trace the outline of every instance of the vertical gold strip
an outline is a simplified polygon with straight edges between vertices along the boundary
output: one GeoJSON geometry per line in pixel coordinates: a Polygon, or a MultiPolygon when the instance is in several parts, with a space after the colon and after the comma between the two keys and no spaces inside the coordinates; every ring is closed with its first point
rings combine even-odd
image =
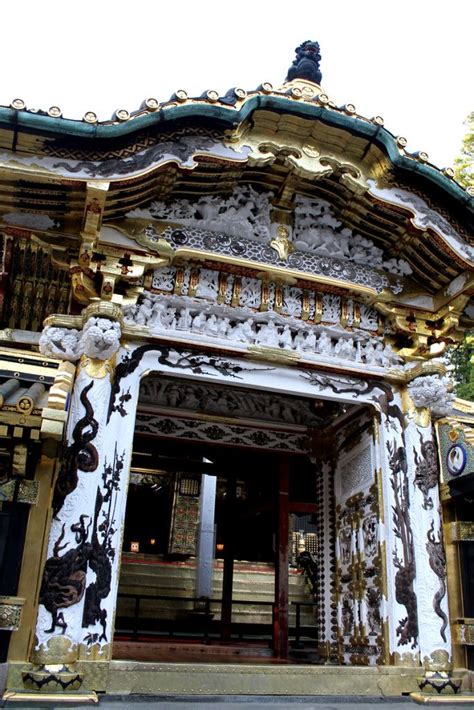
{"type": "Polygon", "coordinates": [[[241,287],[241,278],[237,276],[234,279],[234,280],[231,305],[235,307],[239,307],[239,302],[241,287]]]}
{"type": "Polygon", "coordinates": [[[261,300],[260,311],[268,311],[269,306],[270,294],[270,289],[268,281],[262,280],[261,293],[261,300]]]}
{"type": "Polygon", "coordinates": [[[360,327],[361,313],[360,308],[360,304],[353,302],[353,327],[356,328],[360,327]]]}
{"type": "Polygon", "coordinates": [[[316,294],[315,295],[315,313],[313,319],[314,323],[320,323],[322,319],[323,311],[323,299],[322,294],[318,293],[316,294]]]}
{"type": "Polygon", "coordinates": [[[199,269],[193,268],[191,271],[190,277],[188,295],[193,298],[196,294],[197,287],[199,282],[199,269]]]}
{"type": "Polygon", "coordinates": [[[219,304],[225,303],[225,301],[227,290],[227,274],[223,272],[219,272],[219,282],[217,302],[219,304]]]}
{"type": "Polygon", "coordinates": [[[309,317],[310,309],[310,301],[309,294],[307,290],[303,290],[302,303],[302,309],[301,318],[303,321],[307,321],[309,317]]]}
{"type": "Polygon", "coordinates": [[[349,317],[349,307],[348,300],[346,299],[341,299],[341,325],[346,326],[347,326],[349,317]]]}
{"type": "Polygon", "coordinates": [[[39,483],[38,504],[30,507],[29,515],[19,582],[17,596],[25,598],[20,628],[12,634],[9,647],[8,661],[27,661],[34,642],[38,601],[44,562],[46,558],[50,524],[52,514],[51,505],[54,471],[56,460],[42,456],[37,467],[35,478],[39,483]]]}
{"type": "Polygon", "coordinates": [[[184,269],[182,268],[177,268],[176,270],[174,287],[173,292],[174,295],[181,295],[182,293],[182,289],[184,282],[184,269]]]}
{"type": "Polygon", "coordinates": [[[280,286],[276,286],[275,291],[275,300],[274,311],[278,313],[281,311],[283,303],[283,288],[280,286]]]}

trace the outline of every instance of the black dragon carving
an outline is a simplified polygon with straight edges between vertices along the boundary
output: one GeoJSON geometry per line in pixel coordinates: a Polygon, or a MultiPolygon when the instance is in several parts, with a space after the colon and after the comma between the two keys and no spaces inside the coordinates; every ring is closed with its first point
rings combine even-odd
{"type": "Polygon", "coordinates": [[[414,482],[423,494],[423,509],[428,510],[433,509],[433,501],[428,492],[438,484],[438,469],[436,448],[434,442],[430,440],[425,441],[420,433],[420,443],[421,455],[419,455],[417,449],[413,446],[414,457],[416,468],[415,473],[414,482]]]}
{"type": "Polygon", "coordinates": [[[69,544],[62,544],[65,534],[65,525],[63,524],[60,536],[55,543],[53,549],[53,556],[46,561],[39,598],[39,602],[43,604],[52,617],[51,628],[44,631],[48,633],[53,633],[59,627],[63,635],[68,627],[63,614],[60,610],[72,606],[82,599],[85,589],[89,548],[87,541],[91,522],[86,526],[85,522],[89,516],[81,515],[78,523],[71,526],[71,530],[75,535],[77,546],[61,556],[60,554],[69,544]]]}
{"type": "Polygon", "coordinates": [[[104,494],[98,487],[96,498],[94,519],[88,564],[97,577],[86,589],[82,624],[84,628],[99,622],[102,627],[102,633],[98,641],[107,640],[106,627],[107,611],[101,608],[101,601],[109,595],[111,587],[112,569],[112,562],[116,555],[111,543],[115,530],[115,509],[125,452],[119,457],[115,449],[113,464],[105,464],[102,476],[104,494]]]}
{"type": "Polygon", "coordinates": [[[121,381],[136,370],[145,354],[152,351],[158,354],[157,360],[159,364],[175,369],[189,370],[195,374],[218,374],[228,377],[240,379],[239,374],[244,371],[254,371],[271,370],[275,368],[265,368],[247,367],[218,356],[197,354],[190,351],[183,351],[160,344],[150,344],[137,347],[131,354],[124,357],[122,361],[117,365],[109,403],[108,422],[113,412],[118,411],[123,417],[127,414],[123,403],[131,398],[127,392],[119,398],[119,404],[116,404],[116,400],[121,390],[121,381]],[[170,359],[172,354],[177,356],[175,360],[170,359]]]}
{"type": "Polygon", "coordinates": [[[91,404],[87,396],[94,383],[91,382],[81,390],[80,400],[85,409],[85,414],[76,424],[72,433],[72,442],[67,449],[58,476],[54,492],[52,506],[55,518],[61,509],[67,496],[77,487],[78,479],[78,469],[87,472],[91,472],[97,469],[99,459],[97,449],[91,442],[96,437],[99,427],[98,423],[94,418],[94,412],[91,404]]]}
{"type": "Polygon", "coordinates": [[[409,519],[409,491],[407,473],[408,468],[405,448],[403,446],[397,447],[394,440],[393,444],[387,443],[387,448],[390,456],[391,484],[394,495],[393,515],[394,531],[395,536],[401,541],[402,549],[402,557],[397,550],[393,550],[393,562],[397,571],[395,577],[395,595],[397,602],[406,608],[407,616],[399,620],[399,624],[395,631],[399,638],[398,645],[405,645],[411,642],[411,648],[415,648],[418,640],[418,624],[416,595],[414,589],[414,581],[416,574],[413,537],[409,519]]]}
{"type": "Polygon", "coordinates": [[[287,73],[286,81],[291,81],[295,79],[302,79],[310,81],[317,84],[321,84],[322,76],[320,69],[320,61],[321,59],[319,43],[311,41],[304,41],[295,51],[296,57],[287,73]]]}
{"type": "Polygon", "coordinates": [[[441,603],[446,594],[446,558],[441,533],[439,530],[438,535],[439,539],[437,541],[434,531],[434,520],[432,520],[430,528],[427,533],[427,540],[426,547],[429,557],[429,563],[431,568],[438,578],[440,586],[433,599],[433,607],[438,617],[442,619],[443,623],[440,630],[440,634],[444,642],[447,642],[446,631],[449,619],[441,607],[441,603]]]}
{"type": "Polygon", "coordinates": [[[115,450],[113,464],[105,464],[102,476],[103,486],[102,491],[98,486],[95,504],[94,519],[86,524],[87,515],[81,515],[78,522],[72,525],[70,529],[75,534],[76,547],[69,550],[62,555],[59,554],[68,547],[68,543],[62,544],[65,534],[65,524],[62,525],[61,533],[53,548],[53,556],[46,560],[39,600],[51,615],[52,619],[51,627],[45,633],[52,633],[59,627],[63,635],[68,627],[61,610],[78,603],[85,595],[82,626],[86,627],[99,622],[102,627],[102,634],[98,637],[98,641],[107,640],[106,629],[107,611],[101,608],[101,603],[111,592],[112,562],[115,556],[115,551],[112,546],[112,538],[115,533],[115,510],[125,452],[119,457],[115,450]],[[95,574],[95,580],[86,587],[87,571],[89,567],[95,574]]]}
{"type": "Polygon", "coordinates": [[[380,390],[380,394],[374,394],[370,399],[378,405],[382,413],[388,418],[394,419],[398,421],[403,432],[406,425],[403,413],[398,405],[394,403],[394,396],[392,388],[386,383],[373,380],[365,380],[341,376],[337,377],[324,375],[311,371],[307,371],[301,374],[306,379],[313,385],[324,387],[329,387],[335,394],[343,394],[348,393],[360,395],[366,395],[376,390],[380,390]]]}

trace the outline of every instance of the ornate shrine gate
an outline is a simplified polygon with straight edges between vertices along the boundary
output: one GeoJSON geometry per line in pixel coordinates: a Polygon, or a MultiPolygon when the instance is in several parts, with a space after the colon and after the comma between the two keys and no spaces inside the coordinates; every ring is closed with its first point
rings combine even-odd
{"type": "MultiPolygon", "coordinates": [[[[44,568],[26,620],[12,634],[8,654],[8,697],[35,698],[54,691],[88,698],[101,691],[130,692],[140,666],[111,660],[123,530],[140,385],[147,376],[178,383],[172,399],[179,408],[182,383],[216,386],[230,409],[231,392],[254,392],[268,401],[267,418],[279,420],[271,399],[300,401],[299,416],[309,400],[321,402],[328,419],[306,427],[316,470],[320,545],[319,625],[321,648],[338,666],[336,681],[329,666],[240,668],[238,689],[230,670],[190,668],[185,675],[171,664],[157,665],[149,688],[159,692],[256,692],[255,674],[264,677],[268,694],[326,694],[336,682],[369,694],[396,694],[415,690],[456,691],[461,683],[453,658],[438,478],[438,454],[431,421],[448,413],[453,401],[439,356],[472,325],[473,254],[468,229],[473,202],[451,178],[426,163],[425,157],[404,154],[403,144],[384,129],[380,118],[363,119],[351,105],[338,108],[320,88],[319,46],[305,42],[282,88],[265,85],[248,94],[239,88],[220,98],[213,91],[193,101],[180,92],[161,108],[152,99],[135,115],[133,127],[99,126],[91,136],[86,125],[75,126],[72,140],[67,123],[36,116],[36,143],[20,128],[29,115],[17,108],[15,146],[2,168],[18,194],[19,213],[0,201],[5,247],[5,301],[9,308],[4,339],[32,373],[36,366],[23,358],[38,345],[46,363],[62,359],[41,416],[45,451],[59,467],[51,503],[26,531],[25,556],[18,589],[25,589],[32,548],[44,568]],[[53,213],[36,213],[38,182],[53,213]],[[61,439],[63,422],[67,424],[64,450],[53,450],[52,441],[61,439]],[[71,306],[66,308],[64,269],[69,270],[71,306]],[[24,283],[24,313],[19,314],[20,292],[24,283]],[[47,316],[40,338],[37,324],[47,316]]],[[[277,605],[276,655],[284,655],[286,640],[284,604],[277,605]]],[[[290,447],[294,431],[281,438],[290,447]]],[[[247,406],[241,399],[237,419],[247,406]]]]}

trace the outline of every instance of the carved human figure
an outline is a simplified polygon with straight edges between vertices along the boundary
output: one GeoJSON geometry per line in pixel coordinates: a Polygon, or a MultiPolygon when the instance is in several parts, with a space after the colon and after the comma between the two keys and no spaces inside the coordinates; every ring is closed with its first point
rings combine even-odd
{"type": "Polygon", "coordinates": [[[256,342],[269,347],[278,347],[279,345],[280,336],[279,331],[274,323],[271,319],[267,324],[262,324],[258,333],[257,334],[256,342]]]}
{"type": "Polygon", "coordinates": [[[256,337],[256,333],[255,331],[253,322],[251,318],[248,318],[243,324],[243,333],[247,342],[251,343],[255,342],[256,337]]]}
{"type": "Polygon", "coordinates": [[[280,335],[279,343],[282,348],[289,349],[293,349],[293,339],[292,332],[288,324],[284,326],[283,330],[280,335]]]}
{"type": "Polygon", "coordinates": [[[317,338],[315,333],[312,329],[307,332],[307,334],[306,339],[304,345],[304,350],[311,352],[315,352],[316,350],[317,342],[317,338]]]}
{"type": "Polygon", "coordinates": [[[198,332],[203,332],[204,329],[206,324],[206,317],[204,313],[202,312],[198,312],[198,314],[193,318],[191,327],[193,331],[198,332]]]}
{"type": "Polygon", "coordinates": [[[294,338],[294,346],[296,350],[300,352],[305,349],[305,340],[306,332],[302,330],[298,330],[294,338]]]}
{"type": "Polygon", "coordinates": [[[169,329],[175,329],[176,325],[176,308],[168,307],[163,317],[163,326],[169,329]]]}
{"type": "Polygon", "coordinates": [[[323,331],[319,338],[318,344],[319,348],[319,352],[324,355],[331,355],[333,350],[332,347],[332,343],[331,339],[325,331],[323,331]]]}
{"type": "Polygon", "coordinates": [[[230,320],[227,316],[218,320],[218,335],[223,338],[225,338],[226,337],[230,327],[230,320]]]}
{"type": "Polygon", "coordinates": [[[182,330],[189,330],[192,324],[192,318],[188,308],[182,308],[177,323],[177,329],[182,330]]]}
{"type": "Polygon", "coordinates": [[[150,320],[149,321],[149,325],[160,329],[163,325],[163,319],[166,309],[166,305],[162,302],[158,301],[154,303],[150,320]]]}
{"type": "Polygon", "coordinates": [[[373,341],[369,340],[360,348],[366,363],[370,364],[374,363],[375,359],[375,353],[373,341]]]}
{"type": "Polygon", "coordinates": [[[247,338],[243,322],[237,322],[228,333],[228,337],[233,341],[240,342],[246,342],[247,338]]]}
{"type": "Polygon", "coordinates": [[[180,401],[180,389],[178,385],[171,383],[167,389],[166,394],[166,402],[169,407],[175,408],[179,405],[180,401]]]}
{"type": "Polygon", "coordinates": [[[147,298],[143,300],[138,309],[138,312],[135,317],[135,322],[139,325],[146,325],[152,314],[153,304],[151,300],[147,298]]]}
{"type": "Polygon", "coordinates": [[[212,313],[207,320],[205,327],[205,331],[207,335],[210,335],[214,337],[219,334],[219,325],[216,316],[212,313]]]}

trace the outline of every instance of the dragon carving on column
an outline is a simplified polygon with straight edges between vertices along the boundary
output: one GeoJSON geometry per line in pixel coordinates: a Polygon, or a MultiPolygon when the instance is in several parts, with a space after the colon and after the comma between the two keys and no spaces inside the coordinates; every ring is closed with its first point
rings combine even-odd
{"type": "Polygon", "coordinates": [[[443,623],[440,630],[440,634],[444,642],[447,642],[446,631],[448,623],[448,617],[441,607],[441,603],[446,594],[446,560],[441,531],[438,532],[438,541],[434,532],[434,520],[432,520],[430,528],[427,533],[427,540],[426,547],[429,557],[429,563],[431,568],[438,578],[440,586],[433,599],[433,607],[437,615],[442,619],[443,623]]]}
{"type": "Polygon", "coordinates": [[[413,447],[414,458],[416,467],[414,482],[422,493],[424,498],[423,507],[426,511],[433,509],[433,501],[428,492],[438,484],[438,468],[435,444],[432,440],[424,440],[420,433],[420,455],[415,447],[413,447]]]}
{"type": "Polygon", "coordinates": [[[394,534],[401,541],[402,549],[401,557],[396,548],[393,552],[393,562],[397,571],[395,577],[395,595],[397,602],[406,608],[407,616],[399,621],[396,633],[399,638],[398,645],[405,645],[411,642],[411,647],[415,649],[418,639],[418,627],[417,604],[414,588],[414,581],[416,574],[413,537],[409,517],[409,493],[407,473],[408,469],[405,447],[397,447],[394,440],[393,443],[387,442],[387,447],[390,457],[389,464],[391,471],[391,484],[394,496],[393,514],[394,534]]]}

